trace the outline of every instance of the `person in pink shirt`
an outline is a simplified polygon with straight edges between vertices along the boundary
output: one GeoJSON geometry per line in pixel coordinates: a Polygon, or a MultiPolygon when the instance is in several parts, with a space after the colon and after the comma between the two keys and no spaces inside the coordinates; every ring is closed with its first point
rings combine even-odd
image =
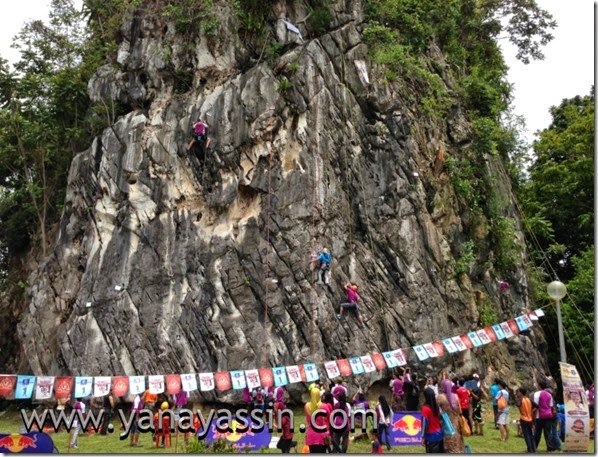
{"type": "Polygon", "coordinates": [[[341,304],[339,308],[339,312],[336,316],[339,320],[343,318],[343,311],[345,310],[352,311],[354,315],[358,320],[360,329],[365,327],[362,315],[360,314],[358,306],[358,302],[360,298],[357,292],[358,286],[350,283],[346,283],[344,287],[347,295],[347,302],[341,304]]]}

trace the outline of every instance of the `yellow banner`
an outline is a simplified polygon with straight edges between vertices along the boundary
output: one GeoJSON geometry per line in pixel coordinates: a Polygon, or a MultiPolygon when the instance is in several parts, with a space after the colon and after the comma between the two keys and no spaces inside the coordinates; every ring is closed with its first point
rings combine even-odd
{"type": "Polygon", "coordinates": [[[590,425],[588,399],[576,366],[559,361],[563,386],[563,394],[565,410],[565,441],[563,449],[564,452],[588,452],[590,425]]]}

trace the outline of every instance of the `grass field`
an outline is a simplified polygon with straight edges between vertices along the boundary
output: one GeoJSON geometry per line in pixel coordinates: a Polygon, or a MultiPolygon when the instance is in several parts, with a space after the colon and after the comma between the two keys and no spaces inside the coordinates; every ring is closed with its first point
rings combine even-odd
{"type": "MultiPolygon", "coordinates": [[[[176,433],[172,437],[172,447],[165,449],[155,447],[150,433],[142,433],[139,441],[142,447],[135,448],[129,446],[129,440],[119,440],[119,420],[114,418],[115,433],[103,436],[97,434],[79,435],[79,449],[71,449],[70,453],[142,453],[171,454],[175,452],[176,433]]],[[[492,424],[491,413],[485,412],[484,417],[487,424],[484,428],[484,436],[471,436],[465,438],[465,442],[475,454],[490,453],[500,454],[519,453],[525,453],[526,447],[523,438],[517,437],[515,425],[512,423],[510,439],[504,443],[500,441],[499,433],[492,424]]],[[[0,419],[0,433],[18,433],[21,422],[20,415],[16,412],[12,411],[4,413],[0,419]]],[[[69,452],[68,446],[69,434],[65,432],[51,433],[56,447],[61,454],[69,452]]],[[[297,411],[295,415],[295,440],[299,442],[296,450],[300,453],[304,443],[304,434],[297,432],[300,424],[306,423],[302,411],[297,411]]],[[[349,453],[368,453],[372,450],[369,441],[350,442],[349,453]]],[[[402,446],[391,449],[390,453],[402,453],[412,454],[425,452],[422,446],[402,446]]],[[[176,448],[176,453],[188,453],[183,443],[183,438],[180,434],[176,448]]],[[[262,449],[260,453],[281,453],[276,449],[262,449]]],[[[544,437],[540,444],[539,452],[546,452],[544,437]]],[[[588,452],[594,454],[595,443],[590,441],[588,452]]],[[[514,415],[512,410],[511,421],[519,415],[514,415]]],[[[203,442],[198,449],[204,452],[203,442]]]]}

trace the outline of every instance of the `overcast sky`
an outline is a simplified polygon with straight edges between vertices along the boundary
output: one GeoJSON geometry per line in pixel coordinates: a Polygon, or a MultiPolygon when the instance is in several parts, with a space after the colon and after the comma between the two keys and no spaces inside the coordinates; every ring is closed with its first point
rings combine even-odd
{"type": "MultiPolygon", "coordinates": [[[[515,112],[526,117],[528,142],[533,139],[533,133],[548,126],[551,120],[549,107],[560,103],[563,98],[569,98],[579,95],[588,95],[594,80],[594,62],[595,58],[594,41],[594,0],[538,0],[539,5],[553,14],[558,23],[558,27],[554,32],[555,39],[544,48],[545,61],[533,61],[527,66],[514,59],[515,51],[507,43],[503,44],[506,59],[510,69],[508,79],[515,87],[515,112]]],[[[9,47],[13,38],[27,20],[45,18],[50,4],[49,0],[19,0],[9,6],[0,17],[0,56],[14,61],[18,55],[9,47]]]]}

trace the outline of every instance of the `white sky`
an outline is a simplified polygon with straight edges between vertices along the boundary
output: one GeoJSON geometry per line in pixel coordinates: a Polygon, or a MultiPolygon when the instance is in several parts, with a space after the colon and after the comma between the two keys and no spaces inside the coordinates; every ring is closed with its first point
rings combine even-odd
{"type": "MultiPolygon", "coordinates": [[[[544,49],[545,61],[533,61],[526,66],[514,58],[515,52],[507,42],[503,44],[506,59],[510,69],[508,76],[509,81],[514,84],[515,113],[525,117],[527,126],[527,140],[532,141],[534,132],[548,127],[551,120],[549,107],[560,104],[562,99],[582,95],[588,95],[594,80],[594,62],[595,58],[594,41],[594,0],[538,0],[539,6],[551,12],[559,25],[553,33],[555,37],[544,49]]],[[[12,40],[26,21],[33,19],[44,19],[49,9],[50,0],[20,0],[5,9],[0,18],[0,56],[14,62],[18,56],[10,46],[12,40]]]]}

